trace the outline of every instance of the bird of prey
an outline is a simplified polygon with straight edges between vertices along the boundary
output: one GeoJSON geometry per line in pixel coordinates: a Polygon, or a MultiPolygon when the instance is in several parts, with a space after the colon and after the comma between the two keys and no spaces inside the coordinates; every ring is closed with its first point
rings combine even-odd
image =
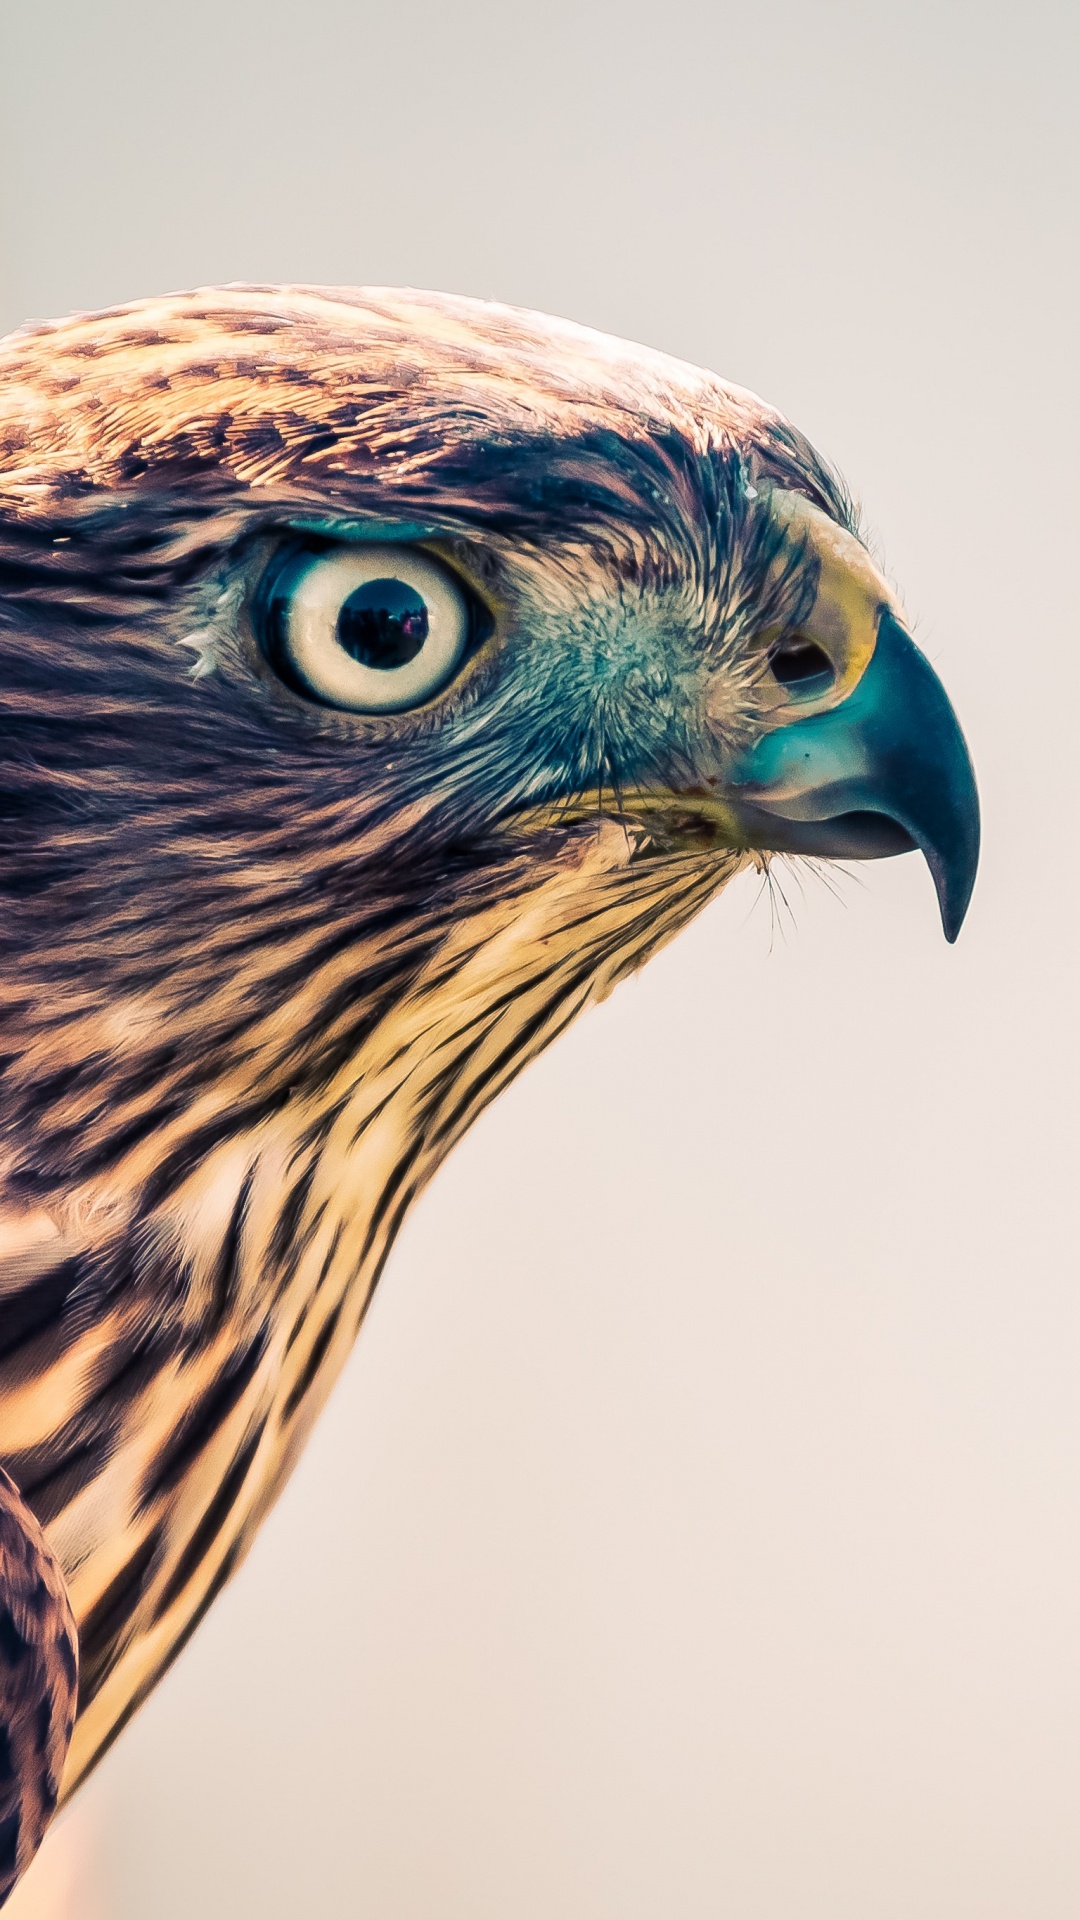
{"type": "Polygon", "coordinates": [[[922,849],[951,940],[965,913],[978,857],[978,808],[970,759],[950,704],[863,539],[844,487],[795,427],[749,392],[655,352],[517,309],[423,292],[256,287],[213,288],[21,329],[0,348],[0,1458],[0,1896],[27,1865],[59,1795],[73,1791],[182,1647],[251,1542],[349,1351],[405,1210],[476,1115],[578,1012],[639,966],[741,870],[786,855],[852,859],[922,849]]]}

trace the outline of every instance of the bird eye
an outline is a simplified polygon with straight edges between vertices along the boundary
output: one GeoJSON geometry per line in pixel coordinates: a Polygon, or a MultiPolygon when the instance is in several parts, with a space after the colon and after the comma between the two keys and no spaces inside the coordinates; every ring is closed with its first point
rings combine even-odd
{"type": "Polygon", "coordinates": [[[420,705],[447,683],[468,649],[476,624],[469,598],[456,579],[428,555],[396,545],[373,544],[319,551],[295,548],[271,569],[257,600],[257,617],[268,659],[292,686],[326,705],[358,712],[394,714],[420,705]]]}

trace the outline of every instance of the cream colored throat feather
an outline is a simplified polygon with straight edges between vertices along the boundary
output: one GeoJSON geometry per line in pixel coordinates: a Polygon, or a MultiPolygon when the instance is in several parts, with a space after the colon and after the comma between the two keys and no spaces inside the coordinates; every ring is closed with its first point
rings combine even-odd
{"type": "MultiPolygon", "coordinates": [[[[92,1244],[95,1225],[152,1243],[184,1278],[178,1310],[200,1338],[149,1375],[129,1400],[107,1466],[49,1515],[49,1537],[65,1569],[92,1694],[79,1714],[63,1788],[71,1792],[182,1645],[246,1547],[282,1484],[351,1347],[397,1228],[409,1204],[480,1110],[582,1010],[675,933],[744,863],[740,856],[638,858],[644,831],[600,817],[576,828],[570,849],[519,898],[509,919],[498,904],[452,928],[404,999],[317,1097],[296,1101],[260,1128],[224,1141],[165,1204],[148,1216],[137,1210],[141,1167],[75,1199],[64,1230],[40,1229],[40,1266],[92,1244]]],[[[53,1441],[57,1428],[73,1431],[127,1343],[130,1303],[120,1302],[108,1324],[94,1326],[50,1369],[7,1397],[9,1447],[38,1459],[38,1492],[62,1484],[67,1461],[53,1441]]]]}

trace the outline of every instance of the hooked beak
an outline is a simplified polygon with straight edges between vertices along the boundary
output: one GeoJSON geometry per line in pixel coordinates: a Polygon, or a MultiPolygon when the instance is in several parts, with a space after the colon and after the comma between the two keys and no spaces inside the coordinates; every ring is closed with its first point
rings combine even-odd
{"type": "Polygon", "coordinates": [[[837,706],[790,721],[765,735],[729,768],[723,784],[725,798],[749,847],[838,858],[876,858],[917,848],[923,852],[935,883],[945,937],[954,942],[963,921],[974,885],[980,842],[979,804],[971,759],[958,722],[939,679],[887,603],[880,607],[874,651],[851,692],[837,706]]]}

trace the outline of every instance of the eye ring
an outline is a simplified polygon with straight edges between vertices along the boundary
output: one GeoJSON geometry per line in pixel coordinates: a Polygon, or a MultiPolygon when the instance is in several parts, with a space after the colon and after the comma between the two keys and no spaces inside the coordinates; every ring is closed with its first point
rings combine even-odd
{"type": "Polygon", "coordinates": [[[341,710],[377,715],[401,713],[423,705],[448,683],[490,621],[458,578],[427,553],[411,547],[383,542],[315,547],[306,542],[287,547],[269,566],[256,596],[255,618],[264,654],[279,676],[297,693],[320,704],[341,710]]]}

